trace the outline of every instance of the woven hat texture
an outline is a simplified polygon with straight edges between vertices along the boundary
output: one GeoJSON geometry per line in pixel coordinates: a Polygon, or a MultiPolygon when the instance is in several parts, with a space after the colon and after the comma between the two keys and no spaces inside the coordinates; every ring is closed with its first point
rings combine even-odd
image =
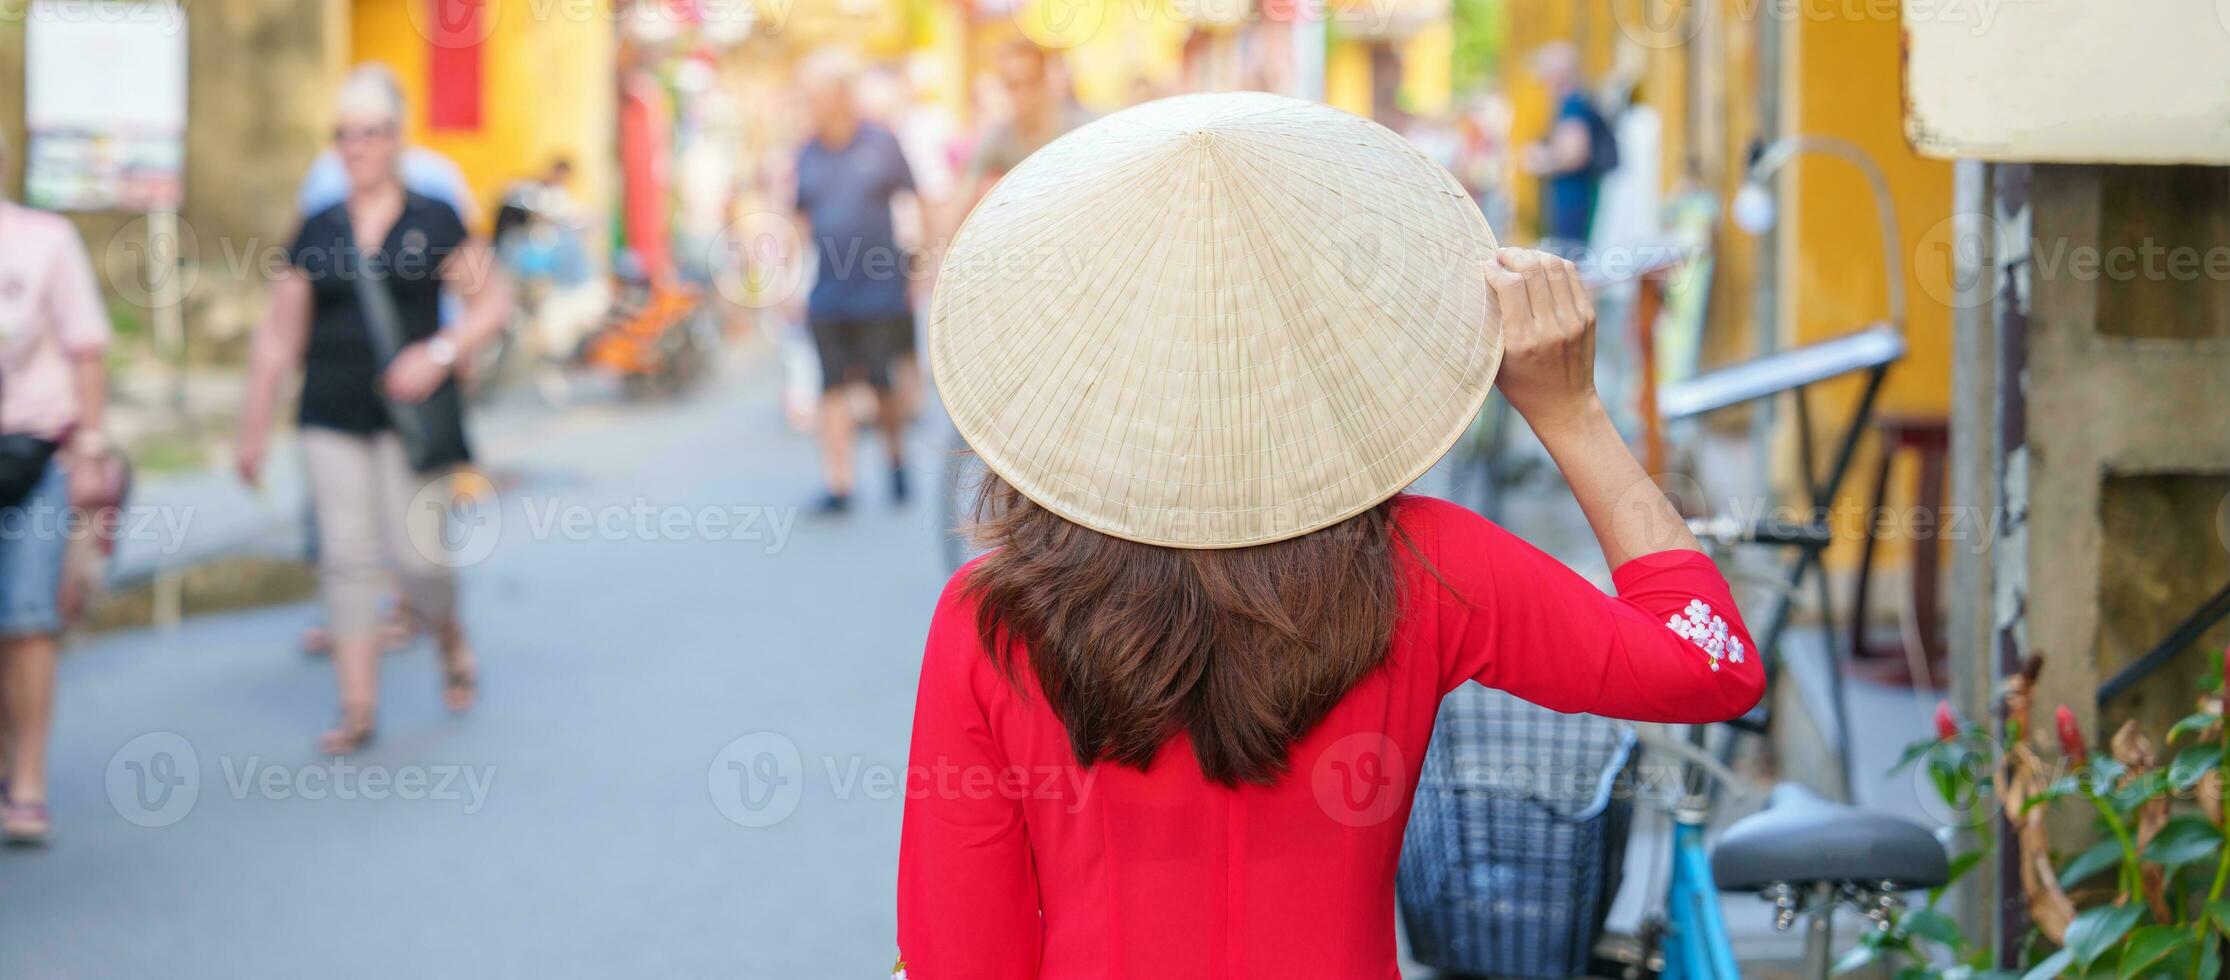
{"type": "Polygon", "coordinates": [[[1042,507],[1095,530],[1151,545],[1221,549],[1272,542],[1329,526],[1372,507],[1418,479],[1466,429],[1488,393],[1501,354],[1481,265],[1496,241],[1474,201],[1449,174],[1388,128],[1325,106],[1256,92],[1166,98],[1105,117],[1046,145],[1002,179],[969,216],[943,260],[927,329],[932,371],[955,426],[988,467],[1042,507]]]}

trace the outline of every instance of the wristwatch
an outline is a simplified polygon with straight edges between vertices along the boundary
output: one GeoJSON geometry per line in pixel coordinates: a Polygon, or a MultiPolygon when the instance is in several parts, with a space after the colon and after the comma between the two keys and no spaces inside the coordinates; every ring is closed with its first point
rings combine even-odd
{"type": "Polygon", "coordinates": [[[457,359],[458,350],[454,342],[443,336],[436,336],[426,341],[427,353],[433,362],[445,368],[453,366],[457,359]]]}

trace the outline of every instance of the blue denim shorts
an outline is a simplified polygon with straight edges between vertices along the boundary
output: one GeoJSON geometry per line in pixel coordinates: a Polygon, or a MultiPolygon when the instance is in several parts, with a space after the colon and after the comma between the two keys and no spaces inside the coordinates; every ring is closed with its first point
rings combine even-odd
{"type": "Polygon", "coordinates": [[[59,592],[68,544],[68,486],[65,468],[57,457],[21,505],[0,510],[0,636],[59,633],[63,627],[59,607],[59,592]]]}

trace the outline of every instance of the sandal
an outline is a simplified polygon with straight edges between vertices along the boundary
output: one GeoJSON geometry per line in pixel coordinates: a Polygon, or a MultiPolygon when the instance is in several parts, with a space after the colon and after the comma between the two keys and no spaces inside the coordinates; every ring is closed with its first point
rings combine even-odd
{"type": "Polygon", "coordinates": [[[453,667],[445,667],[443,693],[445,703],[453,713],[462,713],[468,711],[475,705],[477,697],[477,672],[475,668],[468,667],[460,669],[453,667]]]}
{"type": "Polygon", "coordinates": [[[370,745],[375,738],[376,728],[373,708],[352,709],[343,708],[338,724],[320,735],[318,745],[321,753],[334,756],[352,755],[370,745]]]}
{"type": "Polygon", "coordinates": [[[50,810],[45,803],[18,803],[8,800],[0,802],[0,837],[4,837],[6,844],[13,846],[38,846],[46,843],[51,832],[50,810]]]}
{"type": "Polygon", "coordinates": [[[453,713],[463,713],[470,710],[476,703],[478,690],[477,666],[469,654],[469,647],[459,631],[451,627],[437,637],[437,647],[442,666],[444,702],[453,713]],[[460,652],[466,653],[464,657],[455,656],[460,652]]]}

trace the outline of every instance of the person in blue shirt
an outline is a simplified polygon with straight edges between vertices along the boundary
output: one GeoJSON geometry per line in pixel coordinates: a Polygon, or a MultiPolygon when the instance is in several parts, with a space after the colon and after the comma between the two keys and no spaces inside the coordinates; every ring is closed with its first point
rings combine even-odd
{"type": "Polygon", "coordinates": [[[1582,90],[1578,50],[1568,43],[1558,42],[1543,46],[1533,57],[1533,68],[1557,110],[1549,135],[1525,150],[1524,162],[1527,170],[1541,178],[1540,224],[1543,247],[1568,257],[1587,245],[1604,175],[1616,167],[1617,150],[1609,125],[1582,90]]]}
{"type": "MultiPolygon", "coordinates": [[[[399,164],[404,185],[408,191],[447,204],[471,225],[474,217],[470,188],[458,166],[442,154],[422,147],[405,147],[399,164]]],[[[336,150],[327,148],[313,161],[298,190],[296,206],[299,216],[314,215],[345,200],[349,187],[346,171],[336,150]]]]}
{"type": "Polygon", "coordinates": [[[903,412],[892,383],[892,366],[900,347],[912,338],[911,255],[898,246],[894,208],[915,193],[914,178],[894,134],[859,117],[852,94],[855,74],[849,63],[831,55],[814,58],[801,74],[813,134],[797,156],[795,212],[801,238],[818,254],[816,279],[806,302],[806,319],[821,361],[823,395],[818,413],[825,491],[816,509],[825,515],[846,512],[854,486],[854,422],[844,390],[862,381],[875,391],[878,422],[889,458],[892,501],[903,505],[908,495],[903,453],[903,412]]]}

